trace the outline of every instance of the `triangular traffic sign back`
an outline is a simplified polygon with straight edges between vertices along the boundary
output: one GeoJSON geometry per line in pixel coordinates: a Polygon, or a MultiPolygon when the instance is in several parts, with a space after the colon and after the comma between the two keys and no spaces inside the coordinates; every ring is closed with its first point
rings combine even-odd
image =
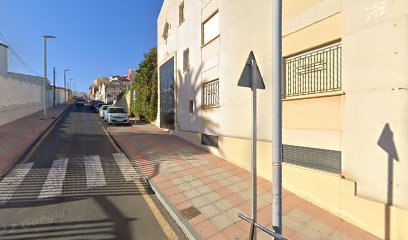
{"type": "Polygon", "coordinates": [[[238,84],[238,86],[251,88],[252,89],[251,75],[251,62],[253,59],[255,63],[254,65],[255,69],[254,70],[253,81],[254,79],[255,87],[258,89],[265,89],[265,85],[256,61],[253,51],[251,51],[247,60],[240,78],[238,84]]]}

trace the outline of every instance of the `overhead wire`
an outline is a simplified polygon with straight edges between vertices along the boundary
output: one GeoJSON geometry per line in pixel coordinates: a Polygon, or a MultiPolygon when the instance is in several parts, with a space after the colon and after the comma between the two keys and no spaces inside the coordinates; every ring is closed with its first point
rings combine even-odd
{"type": "Polygon", "coordinates": [[[8,48],[17,61],[24,67],[29,71],[37,76],[40,76],[40,74],[33,69],[17,52],[10,44],[7,40],[5,36],[1,33],[0,34],[0,38],[3,42],[5,44],[9,47],[8,48]]]}

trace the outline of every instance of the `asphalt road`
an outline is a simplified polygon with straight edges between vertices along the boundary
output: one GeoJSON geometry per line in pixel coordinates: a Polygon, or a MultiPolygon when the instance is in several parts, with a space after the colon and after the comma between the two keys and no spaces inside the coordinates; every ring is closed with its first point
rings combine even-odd
{"type": "MultiPolygon", "coordinates": [[[[103,129],[104,125],[97,114],[92,113],[88,107],[77,107],[73,105],[60,121],[36,148],[0,182],[0,239],[141,239],[167,239],[166,235],[162,229],[162,224],[157,220],[135,184],[130,178],[140,178],[137,172],[129,167],[123,159],[123,155],[117,151],[110,141],[103,129]]],[[[180,238],[185,238],[180,230],[168,215],[153,194],[149,195],[168,221],[171,227],[180,238]]]]}

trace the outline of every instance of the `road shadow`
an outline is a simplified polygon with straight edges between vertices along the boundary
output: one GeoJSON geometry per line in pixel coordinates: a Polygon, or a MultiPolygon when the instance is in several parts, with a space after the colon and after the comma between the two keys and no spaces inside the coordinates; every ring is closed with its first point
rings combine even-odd
{"type": "Polygon", "coordinates": [[[18,225],[14,224],[9,226],[4,226],[0,227],[0,239],[9,240],[14,239],[12,240],[28,239],[32,240],[41,239],[100,239],[124,239],[122,240],[132,239],[130,228],[131,222],[139,220],[136,218],[127,218],[106,196],[94,197],[95,202],[105,214],[107,218],[98,220],[80,221],[63,221],[66,216],[66,212],[62,210],[53,212],[54,213],[34,217],[28,220],[24,220],[22,224],[18,225]]]}

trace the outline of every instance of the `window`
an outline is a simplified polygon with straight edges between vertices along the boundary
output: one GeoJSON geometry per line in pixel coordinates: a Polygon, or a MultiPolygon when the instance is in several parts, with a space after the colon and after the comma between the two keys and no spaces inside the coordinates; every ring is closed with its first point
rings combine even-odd
{"type": "Polygon", "coordinates": [[[179,6],[179,24],[181,24],[185,21],[184,14],[184,0],[179,6]]]}
{"type": "Polygon", "coordinates": [[[183,56],[183,71],[188,71],[190,69],[189,54],[189,49],[188,47],[185,51],[184,49],[183,56]]]}
{"type": "Polygon", "coordinates": [[[190,113],[194,113],[194,101],[193,100],[189,100],[189,111],[190,113]]]}
{"type": "Polygon", "coordinates": [[[203,28],[203,39],[202,41],[204,46],[206,44],[215,38],[220,34],[219,27],[219,14],[217,11],[216,13],[203,23],[202,30],[203,28]]]}
{"type": "Polygon", "coordinates": [[[336,43],[289,57],[284,59],[284,92],[283,90],[284,97],[291,97],[338,91],[340,91],[342,82],[341,43],[336,43]]]}
{"type": "Polygon", "coordinates": [[[206,107],[218,107],[219,105],[219,80],[214,80],[216,81],[213,81],[203,84],[203,106],[206,107]]]}

